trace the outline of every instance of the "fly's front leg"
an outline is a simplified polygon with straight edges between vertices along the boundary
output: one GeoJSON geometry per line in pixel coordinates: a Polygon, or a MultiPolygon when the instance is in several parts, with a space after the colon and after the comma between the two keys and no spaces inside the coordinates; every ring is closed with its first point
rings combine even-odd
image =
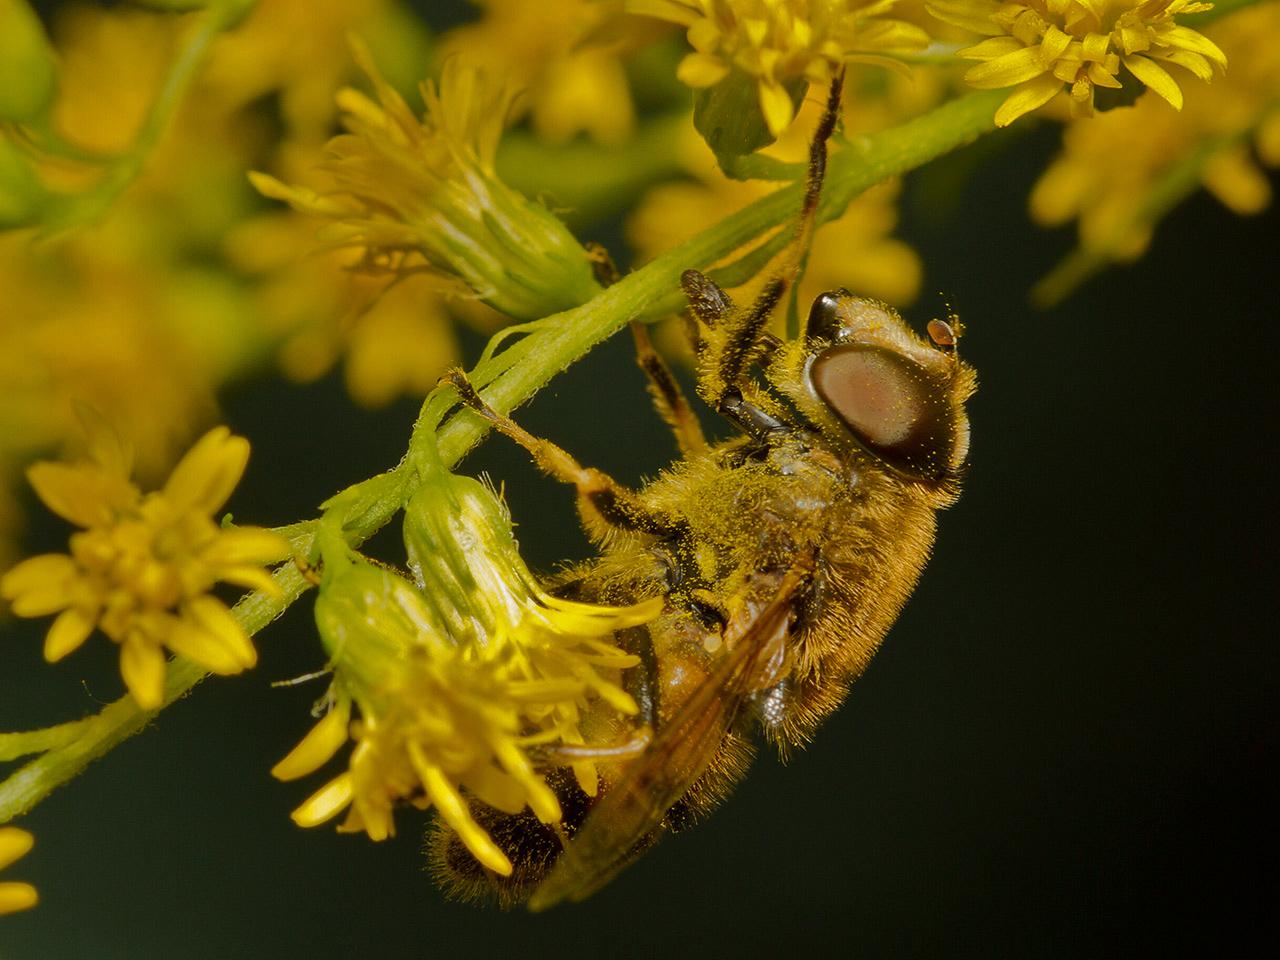
{"type": "Polygon", "coordinates": [[[771,279],[753,303],[745,308],[736,307],[728,294],[706,275],[689,269],[680,278],[698,328],[695,346],[698,357],[698,393],[721,414],[726,397],[739,388],[749,368],[757,362],[766,362],[768,355],[778,342],[765,331],[769,318],[787,289],[787,279],[781,276],[771,279]]]}
{"type": "Polygon", "coordinates": [[[719,412],[723,412],[724,400],[740,387],[753,364],[766,362],[777,342],[765,332],[769,318],[787,291],[797,281],[814,232],[822,187],[826,173],[828,142],[838,122],[844,73],[842,69],[832,80],[825,108],[811,144],[801,213],[790,250],[776,274],[768,279],[750,306],[738,308],[714,281],[693,269],[682,274],[681,282],[705,344],[699,351],[699,393],[719,412]]]}
{"type": "Polygon", "coordinates": [[[582,466],[571,454],[549,441],[535,437],[509,417],[500,414],[485,402],[461,370],[454,370],[442,377],[441,382],[449,383],[457,390],[464,405],[489,421],[493,427],[526,449],[543,472],[576,488],[588,532],[598,541],[607,537],[610,528],[647,533],[659,537],[679,536],[686,530],[683,522],[649,510],[633,492],[599,470],[582,466]]]}

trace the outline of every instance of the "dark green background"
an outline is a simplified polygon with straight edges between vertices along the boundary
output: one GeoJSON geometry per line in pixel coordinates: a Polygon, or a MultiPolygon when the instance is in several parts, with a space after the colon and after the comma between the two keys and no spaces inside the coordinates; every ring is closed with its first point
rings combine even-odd
{"type": "MultiPolygon", "coordinates": [[[[848,704],[785,769],[767,756],[708,824],[664,843],[589,902],[536,917],[445,903],[424,873],[417,814],[401,815],[402,836],[389,843],[294,828],[287,816],[312,784],[276,784],[266,771],[304,733],[318,685],[273,690],[269,684],[320,666],[307,599],[260,637],[261,666],[243,677],[212,680],[24,819],[38,846],[4,876],[38,884],[39,909],[0,920],[1,960],[169,960],[595,956],[781,955],[1086,957],[1167,953],[1170,947],[1227,952],[1260,933],[1275,950],[1276,579],[1275,498],[1278,213],[1238,220],[1202,194],[1174,213],[1139,266],[1110,272],[1059,309],[1039,314],[1024,306],[1025,290],[1065,249],[1070,237],[1034,231],[1023,213],[1027,191],[1054,144],[1046,128],[986,158],[952,209],[942,209],[917,177],[908,189],[903,234],[925,258],[927,295],[911,314],[918,326],[951,302],[968,325],[963,348],[983,380],[973,403],[972,467],[961,503],[942,518],[938,549],[915,596],[848,704]]],[[[325,495],[398,460],[415,410],[408,402],[373,415],[352,409],[334,380],[309,388],[247,383],[225,396],[226,421],[255,442],[249,476],[229,507],[242,522],[278,523],[310,514],[325,495]]],[[[555,382],[519,419],[632,483],[660,468],[671,451],[620,336],[555,382]]],[[[79,716],[120,695],[111,649],[96,641],[55,668],[39,662],[40,623],[4,624],[0,652],[0,729],[15,729],[79,716]]],[[[542,568],[585,552],[568,491],[536,476],[506,441],[492,441],[464,466],[504,480],[527,555],[542,568]]],[[[30,549],[58,549],[66,530],[42,519],[30,549]]]]}

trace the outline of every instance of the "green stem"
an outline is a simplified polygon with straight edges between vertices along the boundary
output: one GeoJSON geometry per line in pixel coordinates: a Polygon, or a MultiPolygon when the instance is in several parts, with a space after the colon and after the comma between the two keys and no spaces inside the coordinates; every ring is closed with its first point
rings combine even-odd
{"type": "Polygon", "coordinates": [[[32,731],[13,733],[0,733],[0,761],[8,761],[24,756],[43,752],[60,747],[78,738],[82,733],[90,721],[86,720],[78,720],[32,731]]]}
{"type": "MultiPolygon", "coordinates": [[[[793,218],[800,205],[800,184],[779,189],[673,249],[598,294],[590,302],[545,319],[527,337],[475,368],[474,381],[488,384],[483,395],[497,409],[506,413],[526,400],[554,376],[633,318],[650,318],[675,309],[680,302],[679,275],[687,268],[707,268],[793,218]],[[522,362],[510,365],[505,357],[515,349],[522,362]]],[[[1006,94],[1002,90],[968,94],[900,127],[854,140],[831,160],[820,215],[825,220],[839,215],[853,198],[870,186],[921,165],[992,130],[994,110],[1006,94]]],[[[434,444],[445,467],[451,467],[485,434],[484,421],[466,411],[437,426],[450,404],[447,394],[438,391],[426,400],[411,438],[407,457],[397,469],[364,482],[335,497],[330,506],[344,514],[343,534],[357,546],[392,519],[409,492],[417,464],[431,461],[435,455],[426,448],[434,444]]],[[[0,785],[0,823],[22,814],[101,755],[146,726],[158,711],[142,711],[128,695],[84,721],[81,735],[29,762],[0,785]]],[[[295,564],[286,564],[274,572],[281,596],[249,595],[234,607],[233,615],[250,636],[273,620],[308,587],[295,564]]],[[[200,666],[178,658],[169,665],[165,705],[183,696],[206,675],[200,666]]],[[[314,524],[302,523],[280,530],[292,540],[295,557],[311,557],[314,524]]]]}

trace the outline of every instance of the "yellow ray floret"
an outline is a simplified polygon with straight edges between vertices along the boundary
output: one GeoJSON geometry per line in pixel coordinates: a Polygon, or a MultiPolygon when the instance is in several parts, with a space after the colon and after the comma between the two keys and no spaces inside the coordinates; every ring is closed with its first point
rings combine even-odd
{"type": "MultiPolygon", "coordinates": [[[[407,506],[406,541],[418,585],[363,560],[325,555],[326,575],[316,607],[317,624],[335,674],[331,708],[301,743],[272,770],[281,780],[303,776],[323,766],[349,739],[355,742],[345,771],[325,785],[294,812],[295,823],[311,827],[348,811],[340,830],[364,832],[377,841],[394,834],[394,808],[402,803],[435,808],[478,860],[499,874],[510,874],[512,864],[470,813],[471,799],[511,814],[528,808],[545,823],[561,819],[560,803],[535,762],[536,748],[587,742],[582,718],[633,715],[638,706],[619,684],[619,671],[639,662],[612,643],[612,633],[656,617],[664,602],[659,598],[622,608],[560,600],[546,592],[519,558],[504,507],[490,490],[473,480],[442,473],[431,476],[407,506]]],[[[593,764],[579,760],[572,767],[581,788],[594,794],[598,782],[593,764]]]]}
{"type": "Polygon", "coordinates": [[[165,649],[182,655],[219,674],[237,673],[256,664],[256,651],[224,603],[208,593],[218,581],[274,593],[278,587],[261,565],[287,557],[290,544],[277,534],[255,527],[219,527],[211,517],[226,501],[242,475],[249,453],[248,442],[221,426],[210,431],[182,458],[161,490],[144,495],[129,481],[130,457],[105,425],[89,422],[89,459],[78,464],[36,463],[27,473],[34,490],[52,511],[83,529],[70,537],[70,554],[47,554],[25,560],[0,578],[0,592],[18,616],[57,615],[45,638],[44,657],[52,663],[77,649],[96,627],[120,646],[120,669],[127,687],[142,708],[156,708],[164,701],[165,649]]]}
{"type": "Polygon", "coordinates": [[[735,68],[757,79],[761,109],[771,132],[777,137],[794,119],[793,100],[786,88],[787,81],[827,82],[841,64],[852,62],[884,63],[888,55],[922,49],[929,38],[918,26],[886,17],[897,0],[626,0],[626,10],[684,25],[693,50],[678,67],[678,77],[690,87],[703,88],[720,82],[735,68]]]}
{"type": "Polygon", "coordinates": [[[1212,9],[1212,4],[1181,0],[1024,0],[1005,4],[991,0],[934,0],[926,6],[939,19],[990,38],[959,52],[962,57],[983,61],[965,74],[966,83],[981,89],[1015,88],[996,113],[996,125],[1004,126],[1047,103],[1062,90],[1068,92],[1074,117],[1092,115],[1095,87],[1121,88],[1121,67],[1176,108],[1182,107],[1182,91],[1166,67],[1179,66],[1205,82],[1226,68],[1226,57],[1212,41],[1195,31],[1175,23],[1175,16],[1212,9]]]}

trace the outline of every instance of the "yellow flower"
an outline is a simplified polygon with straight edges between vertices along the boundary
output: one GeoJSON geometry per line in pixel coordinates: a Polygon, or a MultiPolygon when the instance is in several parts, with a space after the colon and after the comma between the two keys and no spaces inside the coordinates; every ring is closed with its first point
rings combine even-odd
{"type": "Polygon", "coordinates": [[[356,46],[356,56],[374,84],[378,103],[349,88],[338,95],[348,133],[329,143],[330,160],[320,168],[332,184],[322,192],[299,186],[291,187],[263,173],[250,174],[254,185],[265,195],[289,202],[294,208],[329,221],[320,238],[330,246],[363,250],[362,266],[370,271],[395,274],[427,272],[457,295],[478,297],[511,317],[531,320],[586,301],[597,290],[585,252],[558,218],[505,185],[494,172],[493,159],[510,108],[513,92],[453,59],[446,65],[439,87],[427,82],[420,90],[427,110],[419,122],[401,96],[383,81],[363,47],[356,46]]]}
{"type": "Polygon", "coordinates": [[[475,0],[482,12],[479,21],[452,29],[442,39],[442,58],[460,56],[493,72],[504,71],[514,85],[524,92],[514,108],[521,114],[528,111],[535,133],[544,138],[559,142],[583,131],[602,143],[618,143],[633,131],[635,118],[625,70],[614,47],[584,40],[601,25],[608,13],[605,5],[593,0],[475,0]]]}
{"type": "MultiPolygon", "coordinates": [[[[537,749],[587,741],[583,715],[592,712],[591,732],[611,729],[609,719],[637,712],[635,703],[616,682],[617,671],[639,662],[609,642],[614,631],[650,620],[662,607],[661,597],[621,609],[560,600],[544,591],[519,557],[504,506],[483,484],[440,471],[432,473],[406,508],[406,543],[417,586],[382,568],[325,551],[325,578],[316,606],[317,624],[335,675],[328,714],[272,772],[283,781],[318,770],[350,739],[355,742],[346,770],[319,790],[292,815],[301,826],[317,825],[350,808],[341,831],[363,831],[376,841],[394,834],[393,808],[400,802],[435,808],[481,863],[503,876],[511,872],[510,860],[471,816],[467,796],[511,814],[528,807],[546,823],[561,819],[560,803],[536,763],[537,749]]],[[[598,782],[591,762],[572,764],[580,786],[594,795],[598,782]]]]}
{"type": "Polygon", "coordinates": [[[38,462],[27,471],[35,492],[53,512],[84,529],[70,537],[70,554],[46,554],[23,561],[0,578],[0,595],[9,600],[16,615],[31,617],[58,613],[45,638],[44,656],[54,663],[79,647],[96,627],[120,646],[121,675],[139,705],[151,710],[164,702],[165,647],[219,674],[235,674],[256,663],[256,650],[223,602],[208,593],[218,580],[268,592],[278,589],[261,564],[286,557],[290,545],[276,533],[253,527],[220,528],[211,518],[237,485],[248,459],[249,443],[219,426],[200,439],[176,466],[163,489],[144,496],[129,479],[130,455],[105,426],[86,414],[90,460],[76,464],[38,462]]]}
{"type": "Polygon", "coordinates": [[[822,83],[828,81],[840,65],[850,62],[885,62],[885,55],[924,48],[928,42],[927,33],[910,23],[885,17],[896,0],[626,0],[625,10],[685,25],[693,51],[679,64],[678,77],[693,88],[709,87],[723,80],[734,67],[757,79],[761,109],[770,130],[776,137],[792,122],[794,111],[786,83],[797,80],[822,83]]]}
{"type": "MultiPolygon", "coordinates": [[[[8,881],[0,883],[0,915],[11,913],[32,908],[38,903],[38,893],[30,883],[8,881]]],[[[6,826],[0,828],[0,870],[5,868],[29,852],[34,843],[34,838],[29,832],[19,828],[6,826]]]]}
{"type": "Polygon", "coordinates": [[[1280,34],[1280,4],[1266,3],[1244,10],[1213,24],[1208,30],[1213,42],[1229,55],[1233,70],[1215,85],[1189,89],[1183,111],[1175,112],[1150,95],[1142,96],[1132,108],[1113,110],[1088,122],[1073,122],[1064,130],[1063,149],[1034,186],[1029,203],[1035,221],[1050,227],[1078,219],[1080,247],[1110,260],[1130,260],[1144,253],[1154,227],[1149,210],[1151,195],[1167,177],[1198,157],[1208,157],[1196,166],[1201,184],[1232,210],[1242,214],[1259,212],[1270,201],[1270,185],[1258,165],[1280,167],[1280,58],[1276,58],[1274,38],[1280,34]]]}
{"type": "Polygon", "coordinates": [[[1226,57],[1210,39],[1175,22],[1175,16],[1212,9],[1212,5],[1188,0],[1031,0],[1003,3],[993,0],[934,0],[927,7],[938,19],[991,37],[960,52],[962,57],[984,61],[964,74],[968,84],[981,89],[1015,88],[996,113],[996,125],[1003,126],[1042,106],[1065,88],[1069,93],[1073,116],[1092,116],[1095,87],[1120,88],[1120,66],[1176,108],[1182,107],[1182,91],[1162,64],[1179,66],[1207,83],[1215,70],[1225,71],[1226,57]]]}

